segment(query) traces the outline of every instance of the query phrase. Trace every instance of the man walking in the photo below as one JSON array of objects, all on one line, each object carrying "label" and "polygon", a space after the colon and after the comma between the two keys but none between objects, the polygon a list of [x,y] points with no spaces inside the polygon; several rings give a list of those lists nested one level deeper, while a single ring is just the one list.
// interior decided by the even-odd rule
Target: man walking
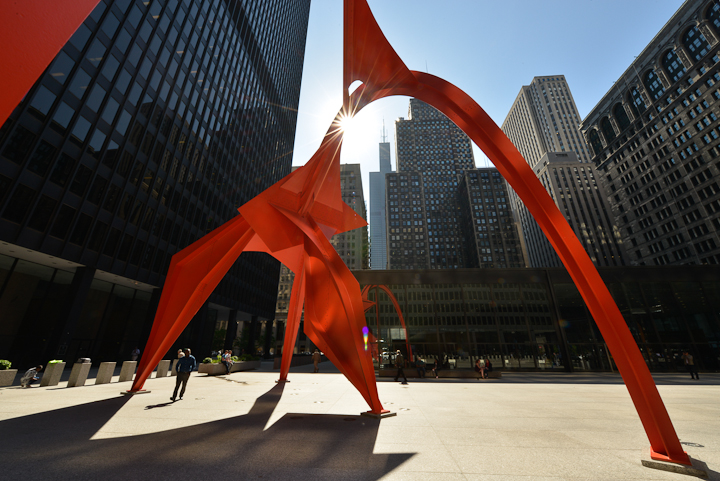
[{"label": "man walking", "polygon": [[312,358],[314,366],[314,373],[318,373],[319,371],[319,363],[321,362],[322,358],[320,351],[317,349],[315,349],[314,354],[313,352]]},{"label": "man walking", "polygon": [[398,369],[394,381],[397,382],[401,374],[404,380],[402,384],[407,384],[407,379],[405,375],[403,370],[404,366],[404,359],[402,355],[400,350],[397,350],[395,360],[395,365]]},{"label": "man walking", "polygon": [[196,369],[196,361],[189,348],[184,349],[185,356],[179,359],[176,366],[177,373],[175,390],[171,399],[174,403],[177,397],[178,391],[182,383],[182,388],[180,391],[179,400],[182,400],[191,372]]},{"label": "man walking", "polygon": [[689,352],[685,351],[682,357],[687,370],[691,375],[691,379],[699,380],[699,374],[694,363],[693,356]]}]

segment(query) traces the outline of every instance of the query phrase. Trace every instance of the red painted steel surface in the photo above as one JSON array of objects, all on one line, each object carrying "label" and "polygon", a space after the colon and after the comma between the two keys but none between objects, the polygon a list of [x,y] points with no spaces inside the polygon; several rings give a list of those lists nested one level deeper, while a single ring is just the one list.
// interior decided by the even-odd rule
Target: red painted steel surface
[{"label": "red painted steel surface", "polygon": [[3,75],[0,75],[0,125],[4,124],[8,117],[79,26],[98,4],[99,0],[3,0],[0,4],[0,63],[3,67]]},{"label": "red painted steel surface", "polygon": [[[396,312],[397,313],[402,327],[405,333],[407,358],[409,362],[413,362],[413,355],[408,332],[402,312],[396,298],[388,287],[384,285],[366,285],[361,292],[365,311],[366,311],[377,305],[377,292],[376,295],[376,301],[370,301],[368,297],[369,291],[372,288],[378,288],[382,290],[386,293],[393,304]],[[375,311],[379,314],[379,308]],[[375,335],[379,335],[378,331]]]},{"label": "red painted steel surface", "polygon": [[[307,165],[283,179],[240,208],[240,215],[174,256],[153,327],[132,390],[140,390],[153,369],[243,250],[269,252],[299,276],[299,287],[288,319],[297,319],[305,297],[305,333],[352,382],[376,414],[384,411],[378,398],[372,362],[364,346],[361,330],[365,324],[362,299],[358,283],[329,243],[331,236],[366,224],[340,198],[339,167],[340,136],[337,117],[321,146]],[[465,131],[488,156],[524,202],[556,250],[573,279],[594,318],[616,362],[650,440],[653,457],[689,465],[688,455],[683,451],[666,410],[638,348],[608,290],[572,230],[518,151],[477,103],[454,85],[431,75],[408,70],[387,41],[364,0],[345,0],[343,110],[351,115],[374,100],[393,95],[414,96],[439,109]],[[0,64],[13,69],[0,80],[0,121],[1,125],[99,0],[67,0],[63,1],[15,0],[3,5],[0,17]],[[350,96],[347,89],[356,79],[365,82]],[[283,351],[283,365],[287,362],[291,350]]]},{"label": "red painted steel surface", "polygon": [[484,152],[521,198],[552,244],[574,281],[596,322],[617,364],[650,441],[654,457],[682,464],[691,464],[687,454],[683,451],[669,416],[643,358],[620,312],[592,262],[568,224],[529,166],[511,142],[477,103],[461,90],[448,82],[428,74],[409,70],[399,58],[382,33],[365,0],[345,0],[344,51],[344,85],[346,89],[356,80],[364,82],[350,97],[345,90],[344,108],[353,114],[372,101],[392,95],[413,96],[437,108],[457,124]]}]

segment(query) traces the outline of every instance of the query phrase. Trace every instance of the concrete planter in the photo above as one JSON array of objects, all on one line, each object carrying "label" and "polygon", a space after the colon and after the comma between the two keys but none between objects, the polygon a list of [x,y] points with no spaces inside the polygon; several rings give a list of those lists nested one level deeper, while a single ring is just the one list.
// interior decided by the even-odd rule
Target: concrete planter
[{"label": "concrete planter", "polygon": [[170,360],[161,360],[158,365],[156,371],[155,377],[160,378],[167,377],[170,366]]},{"label": "concrete planter", "polygon": [[137,364],[137,361],[124,361],[122,365],[119,381],[120,382],[132,381],[134,376]]},{"label": "concrete planter", "polygon": [[116,362],[102,362],[99,367],[95,382],[96,385],[101,384],[110,383],[116,366]]},{"label": "concrete planter", "polygon": [[[203,363],[199,365],[198,372],[201,373],[205,373],[209,375],[217,375],[226,374],[226,369],[223,363]],[[233,364],[231,368],[231,373],[234,372],[246,371],[260,368],[260,361],[240,361]]]},{"label": "concrete planter", "polygon": [[220,363],[201,363],[198,368],[198,373],[204,373],[210,375],[214,375],[225,374],[226,370],[224,365]]},{"label": "concrete planter", "polygon": [[85,362],[81,363],[74,363],[68,382],[67,387],[75,387],[84,386],[88,376],[91,366],[91,362]]},{"label": "concrete planter", "polygon": [[42,377],[40,382],[40,386],[54,386],[58,385],[66,364],[64,361],[60,363],[56,363],[48,364]]},{"label": "concrete planter", "polygon": [[246,371],[255,369],[259,369],[261,365],[261,361],[238,361],[240,362],[235,362],[231,368],[231,372],[235,372]]},{"label": "concrete planter", "polygon": [[17,369],[10,369],[6,370],[0,370],[0,387],[5,386],[11,386],[13,383],[17,373]]}]

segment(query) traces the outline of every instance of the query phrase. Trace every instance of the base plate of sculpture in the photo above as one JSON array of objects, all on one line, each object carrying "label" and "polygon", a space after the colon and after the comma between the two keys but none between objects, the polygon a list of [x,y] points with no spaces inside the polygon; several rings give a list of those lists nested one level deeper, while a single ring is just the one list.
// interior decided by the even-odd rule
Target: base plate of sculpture
[{"label": "base plate of sculpture", "polygon": [[708,468],[705,463],[695,458],[689,457],[691,466],[679,464],[670,460],[667,456],[657,453],[650,447],[643,449],[641,460],[642,465],[646,467],[680,474],[704,478],[708,478]]},{"label": "base plate of sculpture", "polygon": [[369,417],[375,419],[380,419],[395,416],[398,414],[396,412],[392,412],[388,410],[383,409],[380,413],[376,413],[371,411],[363,412],[362,411],[361,416]]},{"label": "base plate of sculpture", "polygon": [[131,391],[133,390],[123,391],[122,390],[120,394],[125,395],[129,395],[144,394],[152,392],[149,390],[144,390],[142,389],[140,390]]}]

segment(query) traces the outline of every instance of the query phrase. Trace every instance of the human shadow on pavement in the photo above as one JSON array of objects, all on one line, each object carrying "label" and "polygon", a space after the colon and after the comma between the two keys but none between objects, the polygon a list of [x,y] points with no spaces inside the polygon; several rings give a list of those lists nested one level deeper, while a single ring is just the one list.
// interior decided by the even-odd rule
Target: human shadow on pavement
[{"label": "human shadow on pavement", "polygon": [[[358,416],[334,415],[286,414],[265,431],[264,429],[281,397],[284,385],[280,384],[258,398],[246,415],[156,433],[116,438],[91,440],[92,436],[129,400],[125,396],[13,419],[0,422],[0,458],[5,479],[39,480],[90,479],[116,480],[139,479],[216,479],[223,475],[234,479],[303,480],[341,479],[354,480],[375,480],[390,472],[412,457],[413,453],[393,454],[373,454],[379,426],[379,420]],[[136,418],[135,422],[142,423],[151,421]]]}]

